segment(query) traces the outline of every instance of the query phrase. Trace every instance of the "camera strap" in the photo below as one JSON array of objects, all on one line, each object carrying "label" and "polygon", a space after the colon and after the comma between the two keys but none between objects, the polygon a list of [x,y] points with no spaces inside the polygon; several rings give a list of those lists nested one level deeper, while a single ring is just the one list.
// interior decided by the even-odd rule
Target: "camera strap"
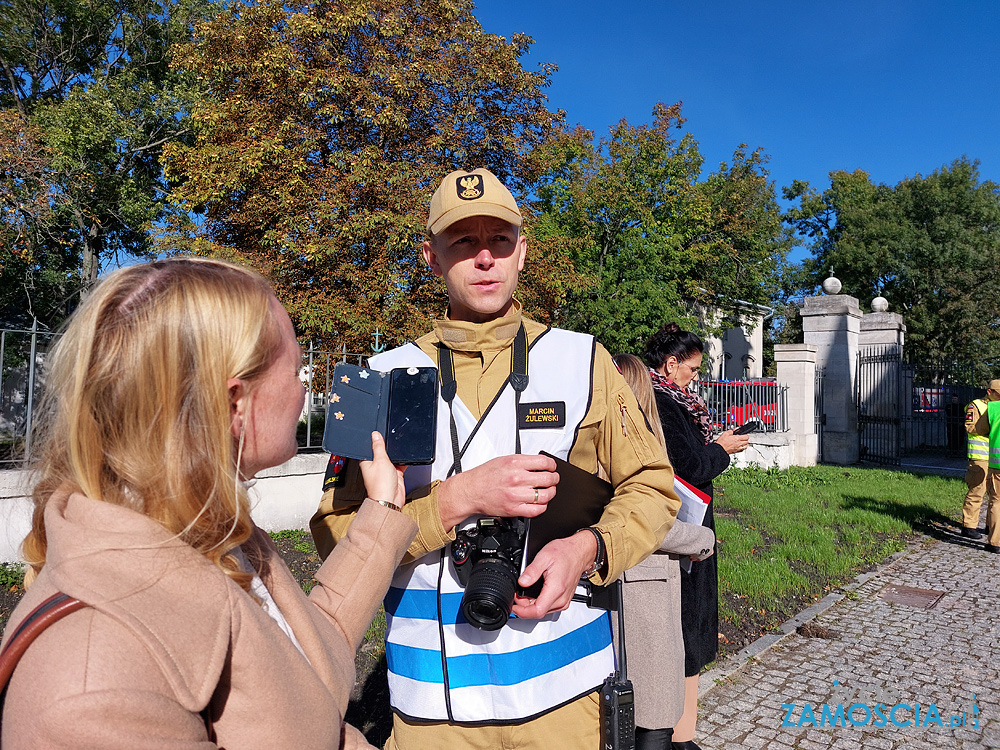
[{"label": "camera strap", "polygon": [[[528,344],[526,331],[522,322],[513,340],[510,374],[480,418],[467,439],[464,446],[460,446],[457,428],[453,410],[453,403],[457,393],[457,383],[455,375],[454,362],[451,350],[443,344],[438,343],[438,365],[441,381],[441,394],[449,409],[451,439],[453,455],[453,463],[448,472],[447,477],[462,472],[461,460],[479,429],[509,383],[514,390],[515,400],[515,414],[519,406],[521,394],[527,387],[529,381],[528,372]],[[515,445],[515,452],[521,454],[520,431],[516,426]]]}]

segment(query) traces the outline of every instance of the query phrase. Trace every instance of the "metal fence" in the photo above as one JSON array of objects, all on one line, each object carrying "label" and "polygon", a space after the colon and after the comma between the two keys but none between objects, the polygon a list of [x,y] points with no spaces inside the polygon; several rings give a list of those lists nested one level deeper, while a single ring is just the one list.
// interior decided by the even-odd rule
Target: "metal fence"
[{"label": "metal fence", "polygon": [[370,354],[348,353],[345,346],[339,351],[317,350],[311,341],[304,351],[302,377],[306,386],[307,398],[302,422],[300,422],[299,439],[300,450],[307,451],[319,450],[321,447],[329,396],[331,389],[334,366],[341,362],[364,366]]},{"label": "metal fence", "polygon": [[897,347],[869,348],[859,351],[856,382],[859,434],[859,455],[863,461],[884,465],[899,465],[903,456],[932,455],[958,459],[965,457],[966,437],[964,425],[964,407],[969,401],[984,394],[984,372],[992,372],[987,363],[964,363],[909,360]]},{"label": "metal fence", "polygon": [[44,381],[43,366],[49,350],[59,334],[35,329],[0,329],[0,468],[17,468],[30,458],[31,448],[32,424]]},{"label": "metal fence", "polygon": [[[0,469],[19,468],[31,458],[32,423],[44,382],[44,366],[47,355],[58,334],[34,330],[8,329],[0,331],[0,463]],[[699,391],[708,404],[716,433],[741,425],[750,420],[759,420],[766,431],[777,432],[787,430],[787,387],[770,380],[727,381],[722,380],[705,380],[698,384]],[[341,361],[363,366],[369,354],[347,352],[346,346],[339,351],[318,349],[310,342],[303,354],[302,379],[306,386],[307,398],[298,434],[301,451],[320,450],[334,366]]]},{"label": "metal fence", "polygon": [[[32,427],[44,382],[44,366],[49,350],[60,334],[35,330],[13,329],[0,329],[0,469],[14,469],[23,467],[31,458],[32,446]],[[310,342],[304,349],[301,376],[307,392],[307,397],[298,431],[300,450],[307,451],[318,450],[321,446],[327,403],[334,366],[340,361],[363,365],[370,355],[348,352],[345,345],[340,351],[318,349]]]},{"label": "metal fence", "polygon": [[819,366],[815,368],[814,383],[814,425],[817,438],[817,460],[823,462],[823,442],[825,427],[827,420],[825,405],[825,394],[824,390],[825,378],[825,367]]},{"label": "metal fence", "polygon": [[700,380],[697,385],[698,392],[706,402],[713,420],[713,428],[716,434],[754,420],[760,421],[763,431],[778,432],[787,431],[787,386],[780,385],[773,379],[752,380]]},{"label": "metal fence", "polygon": [[[904,455],[933,454],[963,459],[966,455],[967,435],[964,424],[964,408],[973,398],[984,397],[989,375],[983,375],[985,363],[955,363],[913,360],[904,362],[901,371],[901,382],[909,403],[904,403],[902,449]],[[996,372],[993,368],[984,372]]]},{"label": "metal fence", "polygon": [[906,391],[902,377],[902,353],[898,346],[883,348],[871,348],[859,351],[855,378],[858,409],[858,424],[859,458],[864,461],[881,465],[897,465],[899,461],[902,435],[902,421],[908,407]]}]

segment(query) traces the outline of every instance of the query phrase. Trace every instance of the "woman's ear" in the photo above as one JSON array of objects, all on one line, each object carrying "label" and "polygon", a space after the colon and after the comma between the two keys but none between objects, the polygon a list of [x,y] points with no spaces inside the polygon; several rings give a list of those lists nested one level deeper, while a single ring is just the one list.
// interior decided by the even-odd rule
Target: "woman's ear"
[{"label": "woman's ear", "polygon": [[246,383],[241,379],[237,378],[228,378],[226,384],[230,403],[231,431],[234,438],[238,438],[244,425],[245,411],[248,404]]},{"label": "woman's ear", "polygon": [[663,371],[666,376],[670,377],[676,369],[678,365],[679,361],[677,357],[672,355],[666,359],[663,366]]}]

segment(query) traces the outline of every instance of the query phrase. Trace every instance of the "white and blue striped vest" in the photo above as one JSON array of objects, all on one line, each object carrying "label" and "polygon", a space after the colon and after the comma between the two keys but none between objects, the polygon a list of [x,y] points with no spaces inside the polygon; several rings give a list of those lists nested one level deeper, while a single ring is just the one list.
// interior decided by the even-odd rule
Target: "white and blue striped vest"
[{"label": "white and blue striped vest", "polygon": [[[398,713],[413,719],[476,723],[523,722],[597,689],[615,667],[609,613],[573,601],[568,610],[537,620],[510,619],[501,630],[486,632],[466,623],[459,608],[464,591],[456,578],[449,545],[397,570],[385,601],[387,621],[386,648],[391,705]],[[551,328],[534,342],[529,353],[529,382],[520,403],[563,401],[567,409],[564,428],[521,429],[521,453],[530,454],[543,450],[566,459],[590,404],[595,341],[590,336]],[[465,471],[496,457],[515,453],[516,414],[513,388],[505,386],[461,460]],[[444,479],[453,461],[448,406],[439,398],[436,461],[432,466],[410,466],[405,473],[407,491]],[[413,343],[371,358],[371,366],[384,371],[403,366],[437,366]],[[464,446],[477,421],[457,397],[452,403],[460,442]],[[476,516],[459,525],[464,529],[475,524]]]}]

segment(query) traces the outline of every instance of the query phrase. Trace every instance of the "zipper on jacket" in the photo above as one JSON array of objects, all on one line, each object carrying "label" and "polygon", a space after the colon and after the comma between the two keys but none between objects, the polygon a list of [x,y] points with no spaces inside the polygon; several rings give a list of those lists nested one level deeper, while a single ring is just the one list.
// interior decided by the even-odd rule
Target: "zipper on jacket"
[{"label": "zipper on jacket", "polygon": [[623,436],[627,436],[627,407],[624,399],[622,395],[618,393],[617,398],[621,414],[621,423]]}]

